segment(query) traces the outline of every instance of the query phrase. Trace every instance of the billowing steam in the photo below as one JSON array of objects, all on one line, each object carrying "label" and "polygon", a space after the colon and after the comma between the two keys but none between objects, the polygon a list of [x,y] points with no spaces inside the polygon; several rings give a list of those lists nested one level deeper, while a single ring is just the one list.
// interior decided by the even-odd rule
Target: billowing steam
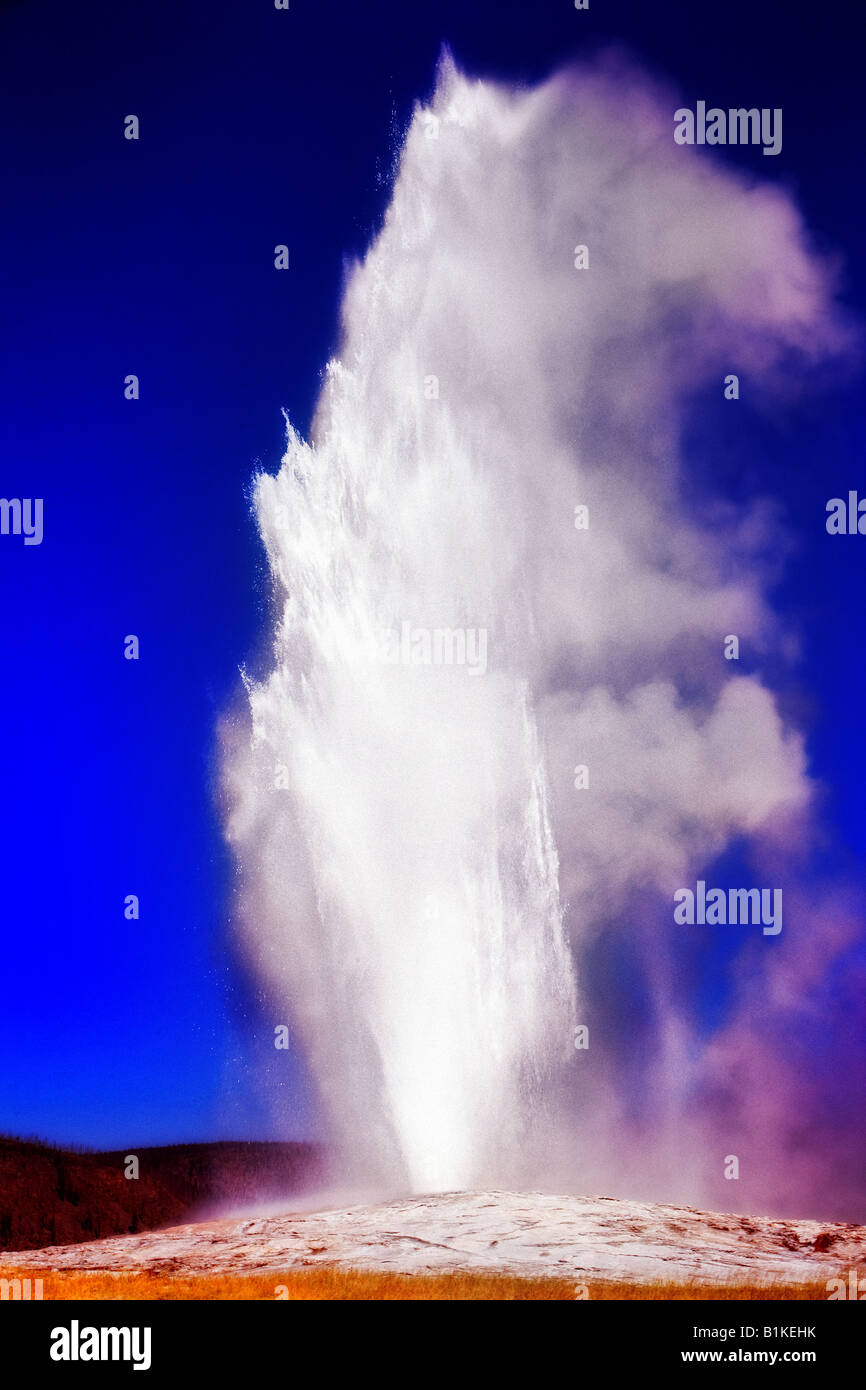
[{"label": "billowing steam", "polygon": [[[226,740],[227,832],[241,866],[240,920],[251,959],[276,997],[288,1002],[335,1142],[354,1174],[413,1191],[525,1182],[733,1203],[714,1178],[731,1146],[753,1144],[735,1204],[813,1199],[815,1163],[788,1165],[792,1065],[784,1040],[815,981],[813,933],[824,923],[828,952],[843,950],[853,930],[827,902],[798,909],[786,850],[808,834],[811,796],[801,736],[784,725],[771,691],[721,658],[727,633],[760,652],[785,643],[765,599],[779,528],[770,506],[735,510],[687,488],[679,435],[693,390],[736,369],[754,392],[777,387],[792,370],[845,348],[823,267],[810,252],[791,200],[673,142],[674,99],[616,61],[566,73],[529,92],[466,79],[445,59],[431,107],[415,111],[383,228],[345,288],[340,354],[330,365],[307,444],[291,427],[280,473],[258,477],[254,502],[276,590],[272,671],[248,685],[251,726],[233,725]],[[672,892],[744,836],[791,894],[784,934],[775,942],[743,933],[743,984],[714,1035],[700,1034],[694,1000],[677,983],[687,930],[672,923]],[[612,972],[624,941],[644,1005],[630,1017]],[[590,1024],[590,1051],[574,1050],[575,1023]],[[575,790],[575,766],[589,768],[589,788]],[[775,1097],[761,1110],[754,1087]]]}]

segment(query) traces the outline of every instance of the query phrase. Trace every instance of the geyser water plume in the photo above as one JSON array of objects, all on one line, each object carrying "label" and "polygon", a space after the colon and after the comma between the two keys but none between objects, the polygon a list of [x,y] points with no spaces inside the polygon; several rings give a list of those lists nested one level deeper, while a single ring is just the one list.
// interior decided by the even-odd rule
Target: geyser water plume
[{"label": "geyser water plume", "polygon": [[[291,428],[280,474],[258,478],[255,507],[278,592],[279,618],[272,675],[249,686],[254,757],[229,827],[259,887],[248,917],[254,934],[267,934],[268,969],[289,989],[304,1047],[338,1140],[360,1168],[421,1191],[464,1187],[517,1174],[542,1141],[541,1126],[555,1071],[571,1045],[574,982],[563,934],[544,768],[526,674],[534,617],[520,575],[520,515],[498,476],[499,420],[463,420],[433,384],[438,346],[420,331],[428,285],[427,254],[435,244],[431,195],[414,178],[410,160],[401,177],[416,193],[392,209],[388,227],[349,291],[347,335],[340,361],[331,363],[308,447]],[[307,894],[297,898],[300,862]]]},{"label": "geyser water plume", "polygon": [[[240,862],[239,918],[251,960],[295,1026],[349,1179],[417,1190],[548,1182],[692,1203],[721,1200],[709,1181],[736,1121],[759,1132],[761,1157],[740,1182],[740,1202],[770,1203],[779,1177],[769,1155],[799,1144],[777,1112],[764,1121],[762,1077],[797,1078],[790,1008],[764,1039],[737,1000],[713,1040],[681,980],[683,938],[672,925],[671,894],[735,839],[774,836],[796,854],[811,795],[801,740],[757,675],[738,676],[719,655],[730,631],[759,656],[787,639],[765,598],[781,533],[775,510],[757,501],[737,509],[683,484],[682,429],[689,396],[737,367],[753,392],[785,390],[793,366],[846,348],[825,268],[811,253],[789,197],[672,140],[676,99],[615,58],[520,91],[464,78],[445,61],[430,109],[417,109],[406,138],[384,227],[345,287],[340,354],[329,368],[307,444],[291,428],[280,473],[258,477],[254,501],[276,592],[272,671],[247,683],[251,719],[226,726],[227,833]],[[811,967],[793,927],[765,969],[782,971],[790,994]],[[576,977],[594,1045],[574,1052]],[[797,1167],[796,1192],[808,1194],[812,1153]],[[723,1059],[748,1055],[731,1092]],[[575,790],[575,764],[591,767],[591,790]],[[575,506],[589,507],[589,530],[574,528]],[[589,269],[577,269],[576,246],[589,247]]]}]

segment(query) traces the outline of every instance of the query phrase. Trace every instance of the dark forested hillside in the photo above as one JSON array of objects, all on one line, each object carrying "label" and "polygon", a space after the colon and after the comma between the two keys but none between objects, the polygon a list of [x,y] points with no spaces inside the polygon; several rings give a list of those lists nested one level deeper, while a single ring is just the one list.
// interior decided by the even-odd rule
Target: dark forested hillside
[{"label": "dark forested hillside", "polygon": [[[0,1137],[0,1249],[19,1250],[57,1244],[69,1244],[112,1235],[136,1233],[171,1224],[232,1204],[287,1198],[316,1183],[323,1171],[323,1152],[309,1143],[220,1142],[133,1148],[116,1152],[71,1152],[37,1142]],[[125,1177],[128,1154],[138,1157],[138,1178]]]}]

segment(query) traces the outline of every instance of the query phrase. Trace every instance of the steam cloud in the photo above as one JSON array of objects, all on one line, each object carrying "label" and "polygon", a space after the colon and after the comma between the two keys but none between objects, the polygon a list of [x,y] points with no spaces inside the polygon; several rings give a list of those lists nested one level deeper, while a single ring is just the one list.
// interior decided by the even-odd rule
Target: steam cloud
[{"label": "steam cloud", "polygon": [[[771,690],[720,658],[726,633],[765,653],[791,644],[765,600],[782,534],[769,504],[737,509],[687,488],[680,434],[689,397],[737,366],[757,392],[848,348],[826,269],[809,250],[799,216],[784,192],[754,183],[672,140],[673,97],[617,58],[564,73],[531,91],[468,80],[444,58],[431,107],[417,110],[407,135],[384,228],[346,286],[339,358],[331,363],[307,444],[291,428],[280,474],[258,477],[254,502],[276,590],[273,670],[263,681],[247,680],[252,723],[226,726],[227,833],[242,866],[239,917],[253,964],[292,1012],[333,1135],[351,1172],[412,1190],[524,1183],[825,1216],[861,1204],[848,1131],[853,1082],[828,1104],[820,1067],[835,1038],[829,977],[861,929],[845,892],[810,894],[793,865],[812,841],[812,792],[801,734],[785,724]],[[724,1019],[708,1032],[684,974],[689,945],[672,919],[672,893],[745,836],[757,871],[786,889],[785,932],[774,942],[743,933]],[[370,657],[379,632],[406,623],[487,631],[488,670],[386,665]],[[720,1176],[728,1152],[743,1164],[736,1198]],[[572,1048],[574,1022],[590,1024],[590,1051]],[[575,764],[591,767],[590,790],[573,789]],[[573,247],[589,247],[590,269],[574,269]],[[575,505],[589,507],[590,529],[575,530]]]}]

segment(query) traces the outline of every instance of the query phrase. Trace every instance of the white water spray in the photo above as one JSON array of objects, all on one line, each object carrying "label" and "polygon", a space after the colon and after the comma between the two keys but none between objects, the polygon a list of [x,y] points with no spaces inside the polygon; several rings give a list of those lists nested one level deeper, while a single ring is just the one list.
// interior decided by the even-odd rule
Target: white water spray
[{"label": "white water spray", "polygon": [[[258,478],[254,501],[276,591],[273,667],[266,679],[247,682],[252,722],[227,727],[227,834],[240,862],[240,920],[250,959],[300,1038],[335,1143],[351,1176],[413,1191],[542,1183],[555,1172],[600,1186],[633,1164],[667,1201],[688,1132],[700,1167],[708,1122],[692,1119],[696,1080],[684,1061],[702,1048],[673,997],[682,946],[665,911],[628,912],[634,893],[660,903],[735,835],[750,834],[808,800],[801,751],[757,677],[732,675],[719,657],[721,634],[736,632],[759,651],[775,626],[762,598],[773,525],[759,506],[702,523],[680,487],[683,404],[697,386],[718,389],[733,360],[755,385],[778,380],[793,354],[816,357],[840,346],[823,267],[810,256],[789,200],[673,142],[675,99],[614,59],[523,92],[465,79],[445,62],[430,110],[418,110],[407,135],[384,228],[345,288],[341,348],[328,373],[307,444],[291,429],[280,473]],[[571,948],[578,953],[601,931],[621,928],[653,995],[644,1050],[617,1045],[632,1033],[616,987],[593,992],[592,1053],[574,1053],[575,982],[559,895],[567,902]],[[653,1096],[638,1065],[643,1129],[628,1144],[628,1062],[651,1045]],[[574,764],[592,765],[592,791],[575,790]],[[575,505],[589,507],[590,529],[574,529]]]},{"label": "white water spray", "polygon": [[419,1191],[462,1188],[514,1173],[543,1140],[539,1129],[553,1070],[572,1045],[573,982],[563,934],[544,770],[524,663],[534,618],[519,575],[520,519],[497,467],[498,421],[481,398],[469,419],[449,403],[440,343],[441,311],[424,309],[435,242],[433,190],[418,183],[411,162],[430,158],[433,144],[415,129],[400,178],[415,194],[391,211],[388,225],[348,291],[347,336],[339,361],[330,363],[309,446],[291,429],[280,474],[257,479],[256,510],[279,597],[274,670],[264,682],[249,685],[254,748],[229,830],[258,888],[246,915],[270,973],[289,991],[305,1050],[339,1143],[361,1169]]}]

